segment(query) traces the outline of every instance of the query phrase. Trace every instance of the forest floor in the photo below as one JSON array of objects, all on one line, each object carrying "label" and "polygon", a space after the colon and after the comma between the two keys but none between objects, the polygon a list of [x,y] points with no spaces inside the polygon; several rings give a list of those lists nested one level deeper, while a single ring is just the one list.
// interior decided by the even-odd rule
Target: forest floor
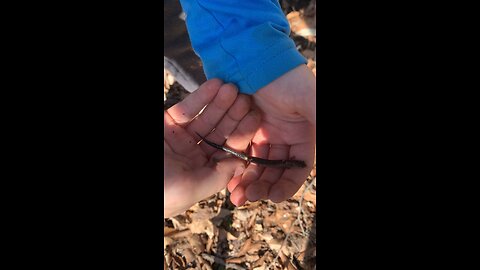
[{"label": "forest floor", "polygon": [[[171,218],[164,219],[164,269],[252,269],[256,270],[275,269],[316,269],[316,163],[312,171],[299,191],[290,199],[281,203],[274,203],[266,200],[254,202],[247,202],[243,207],[236,207],[229,201],[229,193],[226,189],[196,204],[184,214]],[[316,75],[316,0],[281,0],[281,4],[292,30],[291,36],[300,52],[308,59],[308,66]],[[179,102],[189,94],[171,75],[164,72],[164,105],[165,109]]]}]

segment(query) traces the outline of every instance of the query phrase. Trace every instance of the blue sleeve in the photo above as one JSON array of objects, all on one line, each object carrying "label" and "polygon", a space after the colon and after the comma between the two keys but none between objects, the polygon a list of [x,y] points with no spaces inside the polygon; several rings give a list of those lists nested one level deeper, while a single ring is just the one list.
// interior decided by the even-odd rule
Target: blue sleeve
[{"label": "blue sleeve", "polygon": [[258,90],[292,69],[308,61],[299,53],[293,41],[289,37],[290,30],[288,22],[277,0],[179,0],[186,15],[187,27],[193,48],[202,60],[207,79],[219,78],[226,82],[234,83],[242,93],[253,94]]}]

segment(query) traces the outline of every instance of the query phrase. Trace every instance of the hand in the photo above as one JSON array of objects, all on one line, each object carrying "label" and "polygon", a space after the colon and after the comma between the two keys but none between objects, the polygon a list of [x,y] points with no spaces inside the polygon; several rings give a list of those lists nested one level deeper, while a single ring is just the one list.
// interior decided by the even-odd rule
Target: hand
[{"label": "hand", "polygon": [[[204,143],[196,145],[200,139],[195,132],[220,145],[225,143],[228,147],[238,151],[245,151],[253,137],[260,122],[260,114],[250,111],[251,101],[249,96],[239,95],[236,87],[230,84],[223,84],[220,80],[214,79],[206,82],[196,91],[189,95],[181,102],[164,112],[164,201],[165,219],[182,213],[197,202],[210,196],[225,188],[228,182],[236,174],[241,174],[245,166],[242,160],[235,158],[217,160],[226,154]],[[198,115],[206,105],[208,106]],[[214,128],[214,132],[207,136]]]},{"label": "hand", "polygon": [[315,134],[316,118],[315,114],[316,84],[314,75],[305,65],[301,65],[272,82],[258,91],[253,96],[254,103],[262,115],[261,124],[252,141],[252,155],[263,158],[274,159],[292,159],[305,160],[307,168],[295,168],[289,169],[267,168],[253,164],[248,165],[242,176],[236,176],[228,184],[228,189],[231,193],[230,198],[233,204],[239,206],[244,204],[247,200],[252,201],[263,199],[269,199],[275,202],[281,202],[293,196],[299,189],[308,176],[313,166],[315,147]]}]

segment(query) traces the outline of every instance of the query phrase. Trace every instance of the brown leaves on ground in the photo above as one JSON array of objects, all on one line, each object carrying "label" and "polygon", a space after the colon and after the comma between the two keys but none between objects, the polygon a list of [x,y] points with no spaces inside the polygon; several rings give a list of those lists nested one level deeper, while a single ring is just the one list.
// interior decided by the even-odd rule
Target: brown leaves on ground
[{"label": "brown leaves on ground", "polygon": [[315,222],[316,204],[316,178],[310,176],[298,192],[290,199],[284,202],[276,204],[269,201],[258,201],[236,208],[231,206],[226,189],[206,200],[199,202],[184,214],[165,220],[164,233],[164,250],[165,262],[169,269],[309,269],[315,268],[316,246],[316,226]]},{"label": "brown leaves on ground", "polygon": [[[292,36],[298,49],[308,61],[307,66],[314,74],[316,76],[316,0],[308,1],[289,0],[283,5],[288,7],[293,10],[286,13],[286,17],[290,25]],[[298,10],[292,7],[298,6],[303,7]]]}]

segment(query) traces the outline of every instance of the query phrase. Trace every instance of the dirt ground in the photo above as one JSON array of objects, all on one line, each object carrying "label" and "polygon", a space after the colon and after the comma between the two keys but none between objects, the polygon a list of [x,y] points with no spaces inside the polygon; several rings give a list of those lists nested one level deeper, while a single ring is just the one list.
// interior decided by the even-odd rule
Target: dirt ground
[{"label": "dirt ground", "polygon": [[[272,269],[316,269],[316,164],[302,187],[292,198],[284,202],[276,204],[269,201],[260,201],[236,207],[230,203],[228,191],[225,189],[211,197],[196,204],[184,214],[172,218],[164,219],[164,269],[253,269],[257,270]],[[280,0],[282,8],[290,23],[292,31],[291,35],[299,50],[308,60],[308,66],[316,75],[316,36],[315,32],[316,0]],[[190,94],[167,72],[164,75],[164,109],[169,108]]]}]

